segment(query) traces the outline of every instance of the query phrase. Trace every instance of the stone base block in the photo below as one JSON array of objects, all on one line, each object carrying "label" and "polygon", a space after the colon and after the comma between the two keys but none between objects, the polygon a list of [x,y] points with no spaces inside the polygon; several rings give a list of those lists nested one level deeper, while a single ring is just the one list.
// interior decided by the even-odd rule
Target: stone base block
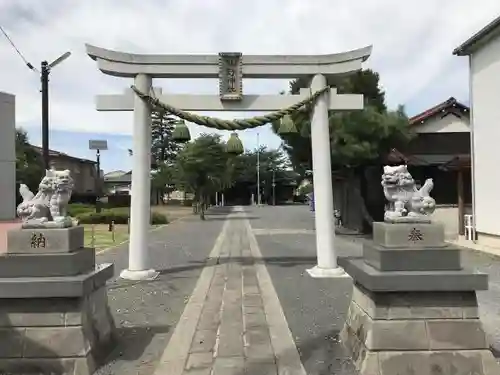
[{"label": "stone base block", "polygon": [[20,254],[27,253],[37,254],[42,253],[63,253],[75,251],[84,247],[84,230],[83,226],[70,227],[72,228],[30,229],[19,229],[8,231],[7,236],[7,253],[16,253]]},{"label": "stone base block", "polygon": [[72,276],[89,272],[95,268],[95,249],[87,248],[82,248],[73,252],[59,253],[21,254],[15,254],[9,253],[0,255],[0,278],[29,277],[43,277],[66,276]]},{"label": "stone base block", "polygon": [[104,285],[90,293],[80,297],[68,298],[52,298],[0,299],[0,374],[68,374],[89,375],[93,373],[100,362],[107,354],[113,343],[114,322],[108,307],[107,293]]},{"label": "stone base block", "polygon": [[140,281],[148,280],[149,281],[154,280],[159,276],[159,272],[158,272],[153,269],[143,270],[131,270],[125,269],[120,273],[120,277],[127,280]]},{"label": "stone base block", "polygon": [[368,290],[381,292],[424,291],[463,291],[488,290],[488,274],[465,269],[453,271],[395,271],[387,272],[378,270],[366,263],[362,257],[338,257],[338,263],[356,282],[360,284]]},{"label": "stone base block", "polygon": [[312,278],[350,278],[350,277],[341,267],[333,268],[321,268],[317,266],[314,267],[309,269],[305,269]]},{"label": "stone base block", "polygon": [[401,351],[369,352],[362,352],[355,362],[359,375],[451,375],[496,375],[500,374],[500,367],[495,358],[490,350],[455,350],[451,351],[415,351],[411,352]]},{"label": "stone base block", "polygon": [[491,375],[500,373],[500,369],[489,348],[486,337],[477,313],[477,303],[475,292],[415,292],[405,293],[383,292],[370,292],[355,283],[352,299],[345,324],[340,336],[361,375],[395,375],[468,374]]},{"label": "stone base block", "polygon": [[373,222],[373,240],[376,245],[387,247],[410,248],[441,247],[447,245],[444,241],[444,228],[442,224],[432,223],[395,223]]},{"label": "stone base block", "polygon": [[24,277],[0,278],[0,298],[10,299],[21,298],[31,298],[44,297],[48,298],[59,297],[79,297],[84,296],[105,285],[107,280],[114,276],[114,269],[113,264],[101,264],[96,266],[93,270],[87,273],[73,276],[45,277]]},{"label": "stone base block", "polygon": [[363,246],[363,256],[367,264],[380,271],[446,271],[461,270],[461,260],[460,249],[452,246],[440,247],[430,247],[421,249],[409,248],[389,248],[371,243],[365,243]]},{"label": "stone base block", "polygon": [[374,320],[383,320],[426,319],[479,319],[478,304],[475,291],[429,292],[373,292],[369,291],[359,284],[355,283],[353,289],[352,299],[353,303]]}]

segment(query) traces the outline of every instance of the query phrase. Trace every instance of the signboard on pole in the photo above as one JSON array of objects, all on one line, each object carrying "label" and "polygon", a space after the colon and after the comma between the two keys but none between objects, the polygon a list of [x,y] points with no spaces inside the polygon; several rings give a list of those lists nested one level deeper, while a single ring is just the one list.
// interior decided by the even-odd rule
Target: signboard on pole
[{"label": "signboard on pole", "polygon": [[89,140],[89,149],[92,150],[107,150],[108,148],[107,144],[107,140]]}]

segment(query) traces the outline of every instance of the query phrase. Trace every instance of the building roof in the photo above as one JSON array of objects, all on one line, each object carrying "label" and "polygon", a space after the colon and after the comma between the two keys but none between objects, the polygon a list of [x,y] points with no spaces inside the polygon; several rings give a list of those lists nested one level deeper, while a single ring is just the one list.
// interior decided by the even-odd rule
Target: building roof
[{"label": "building roof", "polygon": [[458,111],[463,113],[467,113],[471,110],[469,107],[457,101],[454,97],[450,97],[449,99],[409,119],[410,126],[418,125],[423,123],[430,118],[440,113],[444,115],[448,114],[452,111]]},{"label": "building roof", "polygon": [[131,183],[132,179],[132,172],[130,171],[120,175],[104,176],[104,182],[121,183]]},{"label": "building roof", "polygon": [[393,148],[386,157],[387,161],[391,163],[403,163],[414,166],[440,166],[444,168],[452,169],[458,167],[466,167],[470,166],[470,154],[416,154],[404,153],[394,148]]},{"label": "building roof", "polygon": [[104,174],[103,177],[105,178],[109,178],[114,177],[121,176],[127,173],[126,171],[120,170],[116,170]]},{"label": "building roof", "polygon": [[[69,159],[75,161],[82,162],[80,163],[96,164],[97,162],[93,160],[82,158],[75,157],[58,151],[52,150],[49,149],[49,157],[59,157]],[[31,147],[40,153],[44,153],[42,148],[37,146],[31,145]]]},{"label": "building roof", "polygon": [[459,46],[453,51],[453,54],[459,56],[466,56],[471,54],[477,50],[480,47],[489,41],[496,36],[500,35],[500,16],[496,18],[482,29],[476,33]]}]

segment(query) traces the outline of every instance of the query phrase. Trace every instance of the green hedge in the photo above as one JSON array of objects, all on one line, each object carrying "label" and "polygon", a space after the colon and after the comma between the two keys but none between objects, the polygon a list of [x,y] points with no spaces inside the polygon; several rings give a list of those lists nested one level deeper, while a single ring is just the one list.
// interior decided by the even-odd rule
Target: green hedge
[{"label": "green hedge", "polygon": [[95,205],[90,204],[78,203],[73,203],[68,205],[68,215],[72,217],[76,217],[81,214],[95,211]]},{"label": "green hedge", "polygon": [[[99,213],[93,212],[83,212],[74,216],[79,220],[79,224],[110,224],[113,220],[115,224],[127,224],[130,215],[129,212],[129,208],[123,207],[121,208],[104,209]],[[157,212],[153,212],[151,216],[151,220],[153,225],[168,224],[168,220],[166,216]]]}]

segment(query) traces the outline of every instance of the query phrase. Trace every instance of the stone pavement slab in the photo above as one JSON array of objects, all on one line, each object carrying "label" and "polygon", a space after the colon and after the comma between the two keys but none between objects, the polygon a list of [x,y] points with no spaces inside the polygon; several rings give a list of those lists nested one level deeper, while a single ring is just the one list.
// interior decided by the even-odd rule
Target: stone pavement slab
[{"label": "stone pavement slab", "polygon": [[187,375],[191,374],[232,375],[246,374],[273,375],[283,374],[298,375],[306,375],[301,362],[270,278],[264,265],[260,263],[261,254],[245,214],[239,210],[230,215],[210,256],[214,263],[213,267],[207,266],[204,270],[177,326],[156,370],[155,375]]}]

